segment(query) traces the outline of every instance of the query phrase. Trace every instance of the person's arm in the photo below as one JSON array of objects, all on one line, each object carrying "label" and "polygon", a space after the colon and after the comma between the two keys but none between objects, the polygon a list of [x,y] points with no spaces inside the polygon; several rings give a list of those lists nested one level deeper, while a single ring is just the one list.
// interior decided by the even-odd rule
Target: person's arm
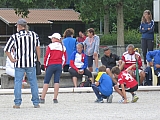
[{"label": "person's arm", "polygon": [[5,52],[9,59],[12,63],[16,62],[17,60],[12,57],[11,53],[6,51],[7,52]]},{"label": "person's arm", "polygon": [[74,62],[75,60],[75,52],[73,52],[71,56],[70,64],[70,68],[71,67],[77,71],[78,73],[79,69],[75,66]]},{"label": "person's arm", "polygon": [[50,49],[48,45],[46,52],[44,59],[44,65],[45,69],[47,66],[46,61],[47,63],[47,59],[49,59],[48,56],[49,58]]},{"label": "person's arm", "polygon": [[122,92],[124,99],[124,103],[127,103],[127,99],[125,89],[124,84],[121,84]]},{"label": "person's arm", "polygon": [[95,53],[99,54],[97,53],[99,50],[99,46],[100,40],[99,36],[96,36],[95,42],[95,46],[94,53]]},{"label": "person's arm", "polygon": [[153,51],[151,51],[147,52],[146,59],[149,63],[151,67],[152,65],[153,67],[153,63],[152,60],[153,58],[157,53],[159,51],[155,50]]},{"label": "person's arm", "polygon": [[83,70],[87,68],[88,64],[88,59],[86,55],[84,53],[84,64],[82,68]]},{"label": "person's arm", "polygon": [[151,27],[149,29],[148,27],[148,32],[146,33],[154,33],[154,21],[152,19],[151,23]]},{"label": "person's arm", "polygon": [[62,63],[62,67],[64,67],[66,63],[67,59],[67,55],[65,46],[63,46],[64,52],[63,50]]},{"label": "person's arm", "polygon": [[142,65],[142,61],[141,58],[139,54],[135,54],[135,57],[138,63],[138,67],[139,69]]},{"label": "person's arm", "polygon": [[37,61],[40,61],[41,50],[39,45],[38,47],[37,45],[36,49],[37,59]]},{"label": "person's arm", "polygon": [[125,71],[129,72],[131,70],[136,68],[136,64],[132,64],[132,65],[128,67]]},{"label": "person's arm", "polygon": [[144,28],[143,24],[145,23],[141,23],[140,27],[140,31],[141,33],[145,33],[149,30],[145,28]]}]

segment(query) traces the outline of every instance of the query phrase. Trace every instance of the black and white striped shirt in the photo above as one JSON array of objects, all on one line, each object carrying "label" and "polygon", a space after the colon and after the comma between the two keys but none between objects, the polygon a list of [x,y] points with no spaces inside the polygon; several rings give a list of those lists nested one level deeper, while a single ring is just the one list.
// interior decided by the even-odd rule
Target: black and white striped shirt
[{"label": "black and white striped shirt", "polygon": [[18,61],[15,63],[15,67],[21,68],[28,67],[34,67],[35,65],[35,61],[37,60],[36,53],[36,47],[41,45],[40,44],[40,43],[38,35],[34,32],[32,31],[28,31],[28,32],[24,30],[22,30],[17,33],[12,35],[8,41],[4,49],[4,51],[10,52],[14,47],[15,53],[15,59]]}]

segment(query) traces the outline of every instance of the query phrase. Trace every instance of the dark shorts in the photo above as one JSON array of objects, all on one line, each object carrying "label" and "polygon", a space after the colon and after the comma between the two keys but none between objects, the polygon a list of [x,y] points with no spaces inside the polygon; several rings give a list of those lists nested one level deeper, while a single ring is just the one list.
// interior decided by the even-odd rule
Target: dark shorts
[{"label": "dark shorts", "polygon": [[[79,74],[78,73],[75,69],[71,68],[68,70],[72,77],[76,77],[83,76]],[[88,78],[92,78],[92,74],[88,69],[84,69],[84,71],[83,75],[89,76],[88,77]]]},{"label": "dark shorts", "polygon": [[[129,89],[126,88],[125,91],[128,92],[133,92],[137,91],[138,87],[138,83],[137,85]],[[121,89],[121,86],[118,87]]]},{"label": "dark shorts", "polygon": [[93,62],[94,58],[93,60],[93,55],[91,56],[87,56],[88,58],[88,67],[92,67],[93,66]]},{"label": "dark shorts", "polygon": [[62,71],[62,64],[51,64],[53,65],[49,65],[46,70],[46,73],[44,79],[44,84],[49,84],[50,81],[53,74],[54,74],[54,83],[59,83],[60,78]]}]

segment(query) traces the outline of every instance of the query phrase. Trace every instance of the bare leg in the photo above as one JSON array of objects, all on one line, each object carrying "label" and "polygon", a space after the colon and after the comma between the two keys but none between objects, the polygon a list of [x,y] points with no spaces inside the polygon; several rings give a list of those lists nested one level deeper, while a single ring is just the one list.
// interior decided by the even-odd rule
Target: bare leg
[{"label": "bare leg", "polygon": [[94,83],[94,81],[92,77],[88,79],[91,80],[92,83]]},{"label": "bare leg", "polygon": [[74,77],[72,78],[74,86],[77,87],[77,77]]},{"label": "bare leg", "polygon": [[123,70],[123,68],[125,64],[125,62],[123,60],[121,64],[119,64],[119,69],[122,70]]},{"label": "bare leg", "polygon": [[54,99],[57,99],[59,88],[59,83],[54,83]]},{"label": "bare leg", "polygon": [[93,54],[95,65],[95,67],[98,68],[98,54],[96,53]]},{"label": "bare leg", "polygon": [[144,71],[141,71],[140,74],[140,84],[142,84],[145,78],[145,74]]},{"label": "bare leg", "polygon": [[44,84],[43,87],[42,96],[41,94],[41,99],[44,99],[48,90],[48,88],[49,84]]}]

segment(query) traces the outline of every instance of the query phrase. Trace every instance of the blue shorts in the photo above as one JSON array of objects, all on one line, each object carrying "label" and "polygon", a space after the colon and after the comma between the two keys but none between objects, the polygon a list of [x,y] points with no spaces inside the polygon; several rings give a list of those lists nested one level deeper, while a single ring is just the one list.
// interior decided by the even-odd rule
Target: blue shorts
[{"label": "blue shorts", "polygon": [[54,74],[54,83],[59,83],[60,78],[62,71],[62,64],[51,64],[53,65],[49,65],[46,70],[46,73],[44,79],[44,84],[49,84],[50,81],[53,74]]}]

